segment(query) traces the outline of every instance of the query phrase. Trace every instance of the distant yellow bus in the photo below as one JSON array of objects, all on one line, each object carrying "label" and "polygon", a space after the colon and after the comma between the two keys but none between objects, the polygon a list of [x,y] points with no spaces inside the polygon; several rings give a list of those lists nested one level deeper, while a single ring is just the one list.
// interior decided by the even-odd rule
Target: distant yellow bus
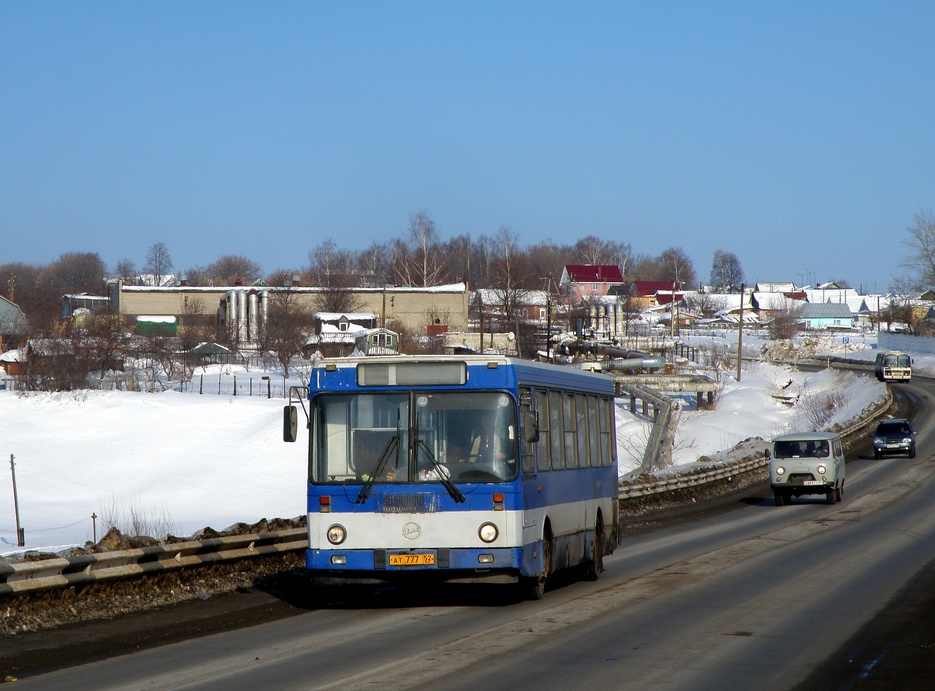
[{"label": "distant yellow bus", "polygon": [[906,353],[895,351],[890,351],[883,353],[878,353],[875,360],[875,375],[881,381],[910,381],[912,373],[912,360],[910,355]]}]

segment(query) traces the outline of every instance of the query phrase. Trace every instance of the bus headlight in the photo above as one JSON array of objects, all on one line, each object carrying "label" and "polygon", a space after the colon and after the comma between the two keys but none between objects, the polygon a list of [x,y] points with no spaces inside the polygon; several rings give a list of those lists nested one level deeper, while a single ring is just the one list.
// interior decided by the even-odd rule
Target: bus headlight
[{"label": "bus headlight", "polygon": [[327,531],[327,538],[330,543],[336,545],[343,543],[346,538],[346,531],[344,527],[338,524],[336,524],[329,527]]},{"label": "bus headlight", "polygon": [[826,472],[826,468],[824,464],[818,466],[817,470],[820,475],[824,475]]},{"label": "bus headlight", "polygon": [[498,528],[493,523],[485,523],[480,526],[478,533],[481,540],[485,543],[492,543],[498,538]]}]

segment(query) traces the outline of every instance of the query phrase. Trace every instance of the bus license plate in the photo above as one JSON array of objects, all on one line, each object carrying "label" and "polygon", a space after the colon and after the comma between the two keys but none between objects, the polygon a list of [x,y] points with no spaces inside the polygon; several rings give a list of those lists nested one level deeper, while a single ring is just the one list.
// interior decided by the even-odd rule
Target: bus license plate
[{"label": "bus license plate", "polygon": [[430,553],[423,554],[389,554],[389,566],[414,566],[435,565],[435,555]]}]

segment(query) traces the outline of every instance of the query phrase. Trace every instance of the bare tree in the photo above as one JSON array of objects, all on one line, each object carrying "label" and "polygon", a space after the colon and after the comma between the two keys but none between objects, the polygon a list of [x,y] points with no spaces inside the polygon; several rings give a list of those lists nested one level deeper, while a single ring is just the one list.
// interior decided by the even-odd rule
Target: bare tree
[{"label": "bare tree", "polygon": [[625,280],[628,280],[631,271],[632,253],[632,246],[628,243],[612,243],[615,248],[614,252],[613,261],[618,267]]},{"label": "bare tree", "polygon": [[411,252],[409,247],[402,239],[396,238],[391,241],[387,248],[387,258],[390,273],[392,278],[391,282],[398,285],[409,286],[415,285],[413,274],[413,264],[411,260]]},{"label": "bare tree", "polygon": [[181,349],[187,351],[208,340],[212,329],[212,324],[205,320],[206,305],[204,300],[200,297],[185,295],[181,310],[178,334]]},{"label": "bare tree", "polygon": [[102,381],[107,371],[121,369],[128,352],[129,336],[122,327],[118,315],[111,313],[102,313],[81,318],[81,331],[85,337],[75,341],[75,350],[81,360],[87,363],[88,369],[98,371],[98,381]]},{"label": "bare tree", "polygon": [[251,285],[261,277],[262,270],[259,264],[245,256],[239,255],[224,255],[207,267],[206,272],[211,283],[216,286],[226,286],[235,285],[238,281],[244,285]]},{"label": "bare tree", "polygon": [[518,248],[516,234],[503,226],[499,229],[496,239],[497,245],[496,257],[491,264],[491,288],[496,300],[502,307],[502,317],[506,327],[513,326],[515,331],[519,316],[520,305],[526,293],[531,271],[528,262]]},{"label": "bare tree", "polygon": [[308,273],[314,285],[324,287],[348,287],[357,285],[356,258],[352,252],[339,249],[331,238],[325,240],[315,248],[309,252],[309,266]]},{"label": "bare tree", "polygon": [[684,299],[686,307],[691,313],[698,314],[707,318],[715,315],[720,311],[726,309],[729,305],[728,298],[714,294],[693,292],[686,295]]},{"label": "bare tree", "polygon": [[800,316],[802,309],[802,304],[800,301],[787,298],[770,314],[769,328],[771,337],[776,340],[792,338],[800,328]]},{"label": "bare tree", "polygon": [[909,235],[904,241],[904,245],[907,251],[907,256],[899,265],[910,273],[907,278],[911,281],[912,288],[916,291],[921,291],[928,287],[935,286],[935,219],[930,212],[921,211],[915,214],[913,225],[907,228]]},{"label": "bare tree", "polygon": [[410,217],[409,236],[412,247],[411,260],[414,264],[414,276],[421,286],[425,287],[437,285],[444,264],[444,260],[439,246],[436,224],[423,210]]},{"label": "bare tree", "polygon": [[135,285],[137,278],[137,273],[135,264],[132,260],[124,258],[118,261],[115,268],[116,277],[131,285]]},{"label": "bare tree", "polygon": [[694,268],[690,258],[681,247],[667,248],[661,253],[659,261],[664,273],[661,280],[676,282],[683,288],[696,284],[696,277]]},{"label": "bare tree", "polygon": [[526,253],[530,263],[531,269],[542,283],[551,274],[555,282],[559,280],[568,256],[571,256],[570,248],[557,245],[550,240],[527,247]]},{"label": "bare tree", "polygon": [[666,271],[662,264],[662,259],[645,254],[638,254],[631,257],[630,263],[631,267],[629,276],[633,280],[656,281],[666,280]]},{"label": "bare tree", "polygon": [[590,235],[577,241],[574,246],[575,255],[583,264],[596,265],[616,264],[619,253],[619,249],[616,243],[602,240],[594,236]]},{"label": "bare tree", "polygon": [[171,275],[174,268],[172,261],[165,243],[161,242],[157,242],[151,246],[147,252],[146,263],[143,268],[143,271],[152,275],[154,286],[161,286],[167,276]]},{"label": "bare tree", "polygon": [[299,270],[286,268],[278,268],[268,275],[266,280],[269,286],[285,287],[293,285],[294,276],[301,276],[303,272]]},{"label": "bare tree", "polygon": [[326,312],[353,312],[359,309],[360,301],[353,291],[359,284],[356,268],[356,257],[349,251],[337,249],[333,241],[329,239],[310,252],[310,266],[308,272],[313,282],[320,290],[314,301],[316,310]]},{"label": "bare tree", "polygon": [[284,376],[288,377],[291,359],[296,355],[301,353],[307,339],[306,334],[311,324],[311,315],[303,306],[296,291],[288,288],[280,290],[271,290],[269,296],[267,322],[260,337],[265,349],[274,353],[284,370]]},{"label": "bare tree", "polygon": [[465,282],[471,285],[474,278],[472,274],[473,262],[473,249],[470,235],[458,235],[441,246],[442,253],[447,259],[445,268],[446,272],[442,278],[443,282]]},{"label": "bare tree", "polygon": [[744,278],[739,258],[732,252],[721,250],[716,250],[713,257],[710,281],[715,290],[722,292],[735,292],[743,282]]},{"label": "bare tree", "polygon": [[101,294],[105,286],[106,268],[98,253],[66,253],[46,269],[47,273],[54,276],[67,293],[87,292],[94,294]]},{"label": "bare tree", "polygon": [[374,242],[369,248],[359,253],[356,262],[362,286],[380,287],[386,285],[389,281],[388,265],[387,258],[389,254],[385,246]]},{"label": "bare tree", "polygon": [[198,265],[188,268],[183,275],[188,286],[208,286],[211,284],[211,280],[209,276],[209,269],[210,268]]}]

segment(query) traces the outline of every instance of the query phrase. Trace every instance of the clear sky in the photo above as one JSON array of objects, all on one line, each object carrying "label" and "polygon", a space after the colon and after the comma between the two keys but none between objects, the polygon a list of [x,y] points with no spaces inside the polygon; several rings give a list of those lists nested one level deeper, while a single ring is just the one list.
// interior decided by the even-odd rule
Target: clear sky
[{"label": "clear sky", "polygon": [[715,249],[737,254],[748,280],[808,283],[842,279],[872,292],[886,290],[906,253],[903,243],[916,212],[935,210],[935,13],[934,2],[272,2],[57,2],[0,0],[0,261],[47,264],[66,252],[98,252],[110,269],[122,258],[143,266],[149,246],[164,241],[178,270],[207,265],[226,253],[250,256],[266,271],[307,266],[309,250],[327,239],[352,250],[404,235],[412,213],[426,211],[442,237],[493,235],[505,225],[526,245],[549,239],[564,243],[589,235],[630,244],[636,253],[655,256],[668,247],[683,247],[701,279],[708,279]]}]

